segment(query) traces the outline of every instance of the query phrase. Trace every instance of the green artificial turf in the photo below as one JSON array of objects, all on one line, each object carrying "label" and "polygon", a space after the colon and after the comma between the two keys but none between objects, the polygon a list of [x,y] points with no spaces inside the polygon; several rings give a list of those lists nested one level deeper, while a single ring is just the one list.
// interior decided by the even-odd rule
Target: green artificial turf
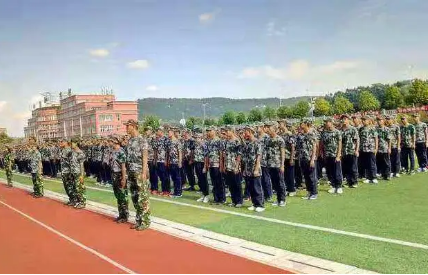
[{"label": "green artificial turf", "polygon": [[[343,195],[333,195],[326,193],[327,186],[321,186],[319,199],[315,201],[305,201],[299,197],[289,198],[287,208],[276,208],[267,205],[266,211],[258,215],[288,221],[314,225],[424,244],[428,244],[428,221],[426,214],[428,207],[428,174],[418,174],[393,180],[390,182],[380,181],[378,185],[369,185],[363,184],[357,189],[345,189]],[[428,273],[428,250],[415,248],[307,229],[199,209],[152,200],[152,212],[154,216],[174,221],[263,244],[356,266],[362,268],[384,273]],[[87,196],[89,200],[115,205],[116,201],[112,193],[87,189]],[[202,204],[194,201],[200,196],[194,192],[185,192],[183,197],[177,201],[251,214],[247,209],[237,209],[228,207]],[[49,180],[45,180],[45,189],[64,193],[62,184]],[[16,174],[14,180],[31,186],[31,179]],[[95,186],[93,179],[87,179],[87,186]],[[4,172],[0,172],[0,177],[5,178]],[[299,195],[303,196],[304,192],[300,190]]]}]

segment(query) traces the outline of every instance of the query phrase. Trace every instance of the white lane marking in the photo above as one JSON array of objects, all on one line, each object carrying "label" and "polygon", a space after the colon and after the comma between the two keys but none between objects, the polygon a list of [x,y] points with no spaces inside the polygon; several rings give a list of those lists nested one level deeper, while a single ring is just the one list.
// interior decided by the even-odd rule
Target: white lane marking
[{"label": "white lane marking", "polygon": [[[207,207],[186,203],[170,200],[163,199],[154,197],[150,197],[150,199],[157,201],[178,205],[204,210],[238,216],[243,217],[271,222],[271,223],[282,224],[290,226],[331,233],[365,239],[406,246],[428,250],[428,245],[388,238],[375,236],[371,235],[347,231],[324,227],[306,224],[287,221],[277,219],[254,215],[241,213],[233,211],[214,208]],[[86,188],[89,189],[112,193],[114,192],[111,190],[87,186]],[[52,181],[60,182],[61,181],[53,180]]]},{"label": "white lane marking", "polygon": [[108,257],[85,245],[69,237],[49,226],[24,213],[10,205],[0,200],[0,204],[2,204],[12,210],[18,213],[28,219],[45,228],[46,229],[63,238],[78,246],[87,251],[95,255],[105,261],[120,269],[125,272],[131,274],[138,274],[128,268],[127,268]]}]

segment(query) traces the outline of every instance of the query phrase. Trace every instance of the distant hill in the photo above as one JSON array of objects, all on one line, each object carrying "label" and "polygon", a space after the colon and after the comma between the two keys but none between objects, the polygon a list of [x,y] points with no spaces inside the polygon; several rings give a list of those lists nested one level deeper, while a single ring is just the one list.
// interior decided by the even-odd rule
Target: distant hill
[{"label": "distant hill", "polygon": [[[193,116],[196,117],[203,117],[203,108],[202,104],[206,103],[206,117],[214,118],[219,117],[226,111],[245,112],[249,112],[251,109],[266,106],[278,108],[280,103],[280,98],[264,98],[242,99],[235,99],[215,97],[213,98],[192,99],[186,98],[146,98],[138,100],[139,110],[139,119],[141,119],[147,115],[155,115],[165,121],[177,121],[182,118],[182,112],[186,118]],[[281,99],[282,106],[290,106],[302,100],[308,100],[310,97],[295,97],[293,98]]]}]

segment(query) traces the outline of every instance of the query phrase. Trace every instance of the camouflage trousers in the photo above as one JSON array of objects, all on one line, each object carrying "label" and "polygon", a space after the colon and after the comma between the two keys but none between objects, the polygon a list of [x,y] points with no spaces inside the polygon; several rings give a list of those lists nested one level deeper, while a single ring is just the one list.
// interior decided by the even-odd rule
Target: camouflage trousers
[{"label": "camouflage trousers", "polygon": [[136,210],[136,221],[137,225],[142,225],[146,227],[150,227],[150,214],[151,216],[149,197],[148,193],[149,187],[149,181],[145,180],[144,182],[139,181],[138,178],[141,172],[128,172],[128,182],[134,207]]},{"label": "camouflage trousers", "polygon": [[11,169],[6,168],[5,173],[6,171],[6,175],[8,186],[13,186],[12,181],[13,174]]},{"label": "camouflage trousers", "polygon": [[44,194],[44,186],[42,176],[41,177],[40,173],[32,173],[32,179],[34,195],[39,195],[43,196]]},{"label": "camouflage trousers", "polygon": [[79,203],[86,204],[86,187],[84,181],[82,182],[80,182],[79,177],[80,179],[80,174],[71,174],[73,185],[75,186],[76,194],[76,202]]},{"label": "camouflage trousers", "polygon": [[126,185],[125,188],[121,188],[122,173],[120,172],[118,173],[112,173],[113,187],[114,194],[117,200],[118,210],[119,214],[119,218],[123,218],[128,219],[129,215],[128,204],[129,204],[128,197],[128,191]]},{"label": "camouflage trousers", "polygon": [[62,173],[62,179],[64,187],[66,193],[69,198],[69,201],[75,203],[77,199],[76,190],[76,186],[73,180],[72,174],[68,173],[64,173],[63,175]]}]

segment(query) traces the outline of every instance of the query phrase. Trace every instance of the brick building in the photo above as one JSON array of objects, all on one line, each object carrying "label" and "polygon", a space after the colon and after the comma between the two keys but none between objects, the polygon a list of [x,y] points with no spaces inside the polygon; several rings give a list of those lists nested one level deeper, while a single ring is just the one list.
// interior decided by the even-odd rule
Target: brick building
[{"label": "brick building", "polygon": [[61,107],[58,120],[59,132],[59,137],[69,137],[80,136],[84,137],[93,136],[107,136],[113,134],[125,134],[126,130],[124,126],[124,122],[130,119],[137,119],[138,115],[138,106],[136,101],[116,101],[114,95],[72,95],[60,101]]},{"label": "brick building", "polygon": [[58,138],[58,114],[60,107],[58,104],[51,104],[53,105],[37,108],[32,111],[32,117],[28,121],[28,125],[24,129],[25,137],[33,136],[40,140],[44,140]]}]

